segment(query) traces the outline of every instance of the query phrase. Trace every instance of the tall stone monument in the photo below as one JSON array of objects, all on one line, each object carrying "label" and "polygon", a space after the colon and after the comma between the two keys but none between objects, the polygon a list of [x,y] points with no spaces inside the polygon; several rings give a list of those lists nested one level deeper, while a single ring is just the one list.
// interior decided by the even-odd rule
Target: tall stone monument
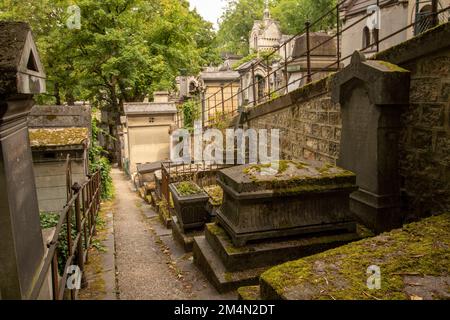
[{"label": "tall stone monument", "polygon": [[28,299],[39,272],[44,252],[35,182],[33,171],[32,158],[29,142],[27,123],[27,117],[34,103],[33,95],[45,92],[45,75],[29,26],[25,23],[1,21],[0,26],[0,290],[2,299]]},{"label": "tall stone monument", "polygon": [[349,66],[334,76],[332,83],[332,98],[334,102],[340,103],[342,116],[342,131],[339,160],[337,164],[341,167],[356,173],[359,190],[351,195],[350,208],[366,225],[378,232],[385,231],[400,226],[402,219],[400,211],[400,186],[398,170],[398,152],[400,121],[400,115],[404,106],[409,103],[410,72],[406,70],[384,61],[367,61],[361,53],[355,52]]}]

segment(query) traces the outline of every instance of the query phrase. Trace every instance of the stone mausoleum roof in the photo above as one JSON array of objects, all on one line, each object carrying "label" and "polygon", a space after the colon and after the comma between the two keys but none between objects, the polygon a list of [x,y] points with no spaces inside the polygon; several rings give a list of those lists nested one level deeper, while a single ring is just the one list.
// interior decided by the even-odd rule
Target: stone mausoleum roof
[{"label": "stone mausoleum roof", "polygon": [[51,147],[74,146],[82,145],[89,140],[89,132],[88,128],[53,128],[49,129],[29,129],[30,145],[32,148]]},{"label": "stone mausoleum roof", "polygon": [[174,103],[168,102],[170,103],[128,103],[124,105],[124,111],[126,115],[139,115],[146,114],[144,115],[153,114],[177,114],[177,109]]}]

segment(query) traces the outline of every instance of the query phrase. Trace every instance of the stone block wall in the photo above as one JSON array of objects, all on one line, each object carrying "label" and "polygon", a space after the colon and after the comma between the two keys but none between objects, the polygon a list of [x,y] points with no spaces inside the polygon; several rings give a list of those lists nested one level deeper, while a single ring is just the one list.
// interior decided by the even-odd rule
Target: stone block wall
[{"label": "stone block wall", "polygon": [[[329,79],[318,82],[289,94],[290,96],[289,105],[275,112],[253,118],[251,113],[251,118],[249,122],[249,127],[257,129],[269,129],[276,128],[280,129],[280,151],[282,159],[307,159],[335,163],[337,159],[339,151],[339,144],[341,132],[341,126],[340,109],[339,105],[332,102],[329,87]],[[277,104],[280,108],[284,100],[280,100],[267,103],[270,104]]]},{"label": "stone block wall", "polygon": [[402,186],[405,191],[407,210],[414,215],[428,215],[432,213],[450,210],[450,77],[450,47],[448,49],[434,54],[425,56],[402,65],[411,72],[410,105],[402,114],[402,130],[400,142],[400,165],[402,180]]},{"label": "stone block wall", "polygon": [[[391,62],[411,71],[410,106],[402,113],[402,127],[399,144],[399,160],[404,212],[407,219],[450,211],[450,22],[436,28],[419,37],[410,40],[377,55],[377,59]],[[256,129],[280,129],[281,138],[280,145],[282,159],[311,159],[335,163],[339,154],[341,127],[340,106],[332,103],[330,96],[330,77],[306,86],[277,99],[258,106],[249,112],[247,125]]]}]

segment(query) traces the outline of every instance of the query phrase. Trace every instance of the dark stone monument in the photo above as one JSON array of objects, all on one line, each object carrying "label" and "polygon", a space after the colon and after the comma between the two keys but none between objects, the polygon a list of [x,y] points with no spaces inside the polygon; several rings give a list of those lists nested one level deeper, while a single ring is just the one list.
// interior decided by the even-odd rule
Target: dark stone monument
[{"label": "dark stone monument", "polygon": [[194,237],[194,262],[202,270],[218,291],[225,292],[244,285],[257,284],[260,274],[274,265],[316,253],[360,239],[364,236],[357,226],[349,209],[349,195],[356,190],[356,178],[353,173],[331,165],[317,162],[304,162],[280,161],[278,172],[271,172],[266,165],[247,165],[228,168],[220,171],[217,180],[224,193],[224,201],[217,214],[216,223],[206,225],[204,237]]},{"label": "dark stone monument", "polygon": [[45,93],[45,75],[28,25],[24,23],[10,22],[0,22],[0,177],[0,291],[3,299],[28,299],[39,272],[44,252],[42,235],[40,225],[39,212],[27,124],[27,117],[34,103],[33,94]]},{"label": "dark stone monument", "polygon": [[310,162],[306,163],[283,161],[280,167],[281,172],[275,175],[264,174],[264,166],[239,166],[226,169],[219,172],[217,181],[224,191],[224,202],[217,214],[217,219],[231,237],[235,246],[243,246],[247,241],[276,238],[319,232],[345,229],[350,232],[354,232],[356,227],[354,220],[349,211],[349,194],[356,190],[355,177],[353,173],[333,166]]},{"label": "dark stone monument", "polygon": [[332,98],[334,102],[340,102],[342,115],[342,133],[338,165],[356,173],[359,190],[351,195],[350,208],[366,225],[378,232],[386,231],[401,225],[400,202],[400,187],[398,169],[398,152],[400,116],[403,107],[409,103],[410,72],[384,61],[367,61],[362,54],[355,52],[350,65],[336,75],[332,81]]}]

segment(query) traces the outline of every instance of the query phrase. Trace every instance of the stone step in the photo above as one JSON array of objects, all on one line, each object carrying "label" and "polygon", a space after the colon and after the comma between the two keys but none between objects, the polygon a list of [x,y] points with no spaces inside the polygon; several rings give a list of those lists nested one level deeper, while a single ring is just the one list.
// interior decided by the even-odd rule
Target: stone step
[{"label": "stone step", "polygon": [[306,237],[297,237],[293,238],[277,239],[247,243],[245,247],[235,247],[224,229],[217,223],[207,224],[205,230],[205,236],[208,243],[224,265],[227,271],[240,271],[249,269],[273,266],[287,261],[294,260],[333,248],[365,238],[361,231],[353,233],[324,233]]},{"label": "stone step", "polygon": [[199,269],[204,273],[207,278],[213,285],[219,293],[226,293],[237,289],[242,286],[255,285],[259,283],[259,276],[269,268],[260,268],[237,272],[228,272],[220,259],[215,253],[211,247],[207,242],[205,236],[201,237],[195,237],[194,240],[193,250],[194,262]]},{"label": "stone step", "polygon": [[172,229],[172,235],[175,241],[182,246],[185,252],[192,252],[193,248],[194,237],[201,236],[204,234],[204,227],[197,229],[189,230],[185,232],[182,231],[181,227],[178,222],[178,218],[175,216],[173,216],[172,225],[171,223]]},{"label": "stone step", "polygon": [[238,294],[238,300],[242,300],[251,301],[261,300],[260,293],[260,286],[256,285],[258,286],[249,286],[241,287],[237,290]]}]

